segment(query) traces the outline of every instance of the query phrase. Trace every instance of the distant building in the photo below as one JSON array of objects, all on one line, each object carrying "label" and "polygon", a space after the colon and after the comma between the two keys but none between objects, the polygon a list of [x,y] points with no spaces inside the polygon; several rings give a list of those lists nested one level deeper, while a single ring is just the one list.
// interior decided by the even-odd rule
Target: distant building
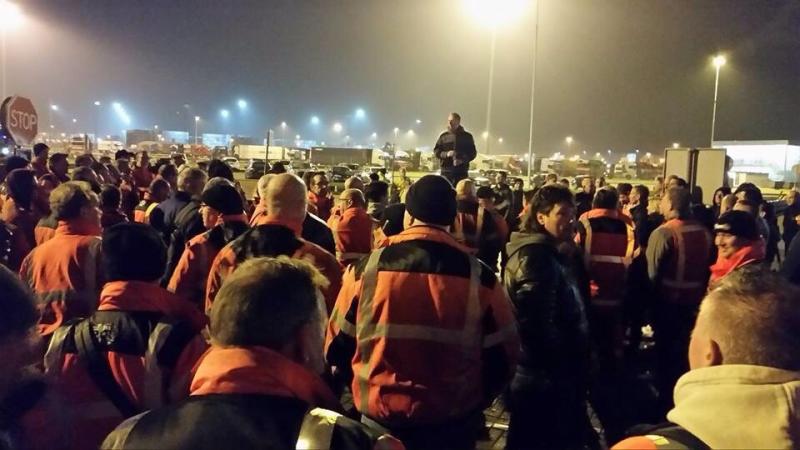
[{"label": "distant building", "polygon": [[713,148],[723,148],[727,150],[727,155],[733,159],[733,166],[730,172],[734,179],[734,184],[758,178],[767,178],[771,181],[786,182],[796,182],[800,177],[800,140],[764,140],[760,141],[713,141]]}]

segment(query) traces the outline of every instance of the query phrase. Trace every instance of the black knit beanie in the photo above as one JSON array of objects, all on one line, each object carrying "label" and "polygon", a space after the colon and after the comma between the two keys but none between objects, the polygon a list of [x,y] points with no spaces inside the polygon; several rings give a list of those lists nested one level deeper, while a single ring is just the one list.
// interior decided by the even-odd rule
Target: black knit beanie
[{"label": "black knit beanie", "polygon": [[410,215],[416,219],[427,223],[445,226],[451,225],[456,217],[457,204],[455,191],[449,181],[440,175],[425,175],[413,184],[408,191],[406,201],[406,208]]},{"label": "black knit beanie", "polygon": [[225,215],[236,215],[244,213],[241,197],[236,189],[232,186],[224,184],[217,184],[203,191],[201,198],[203,203]]}]

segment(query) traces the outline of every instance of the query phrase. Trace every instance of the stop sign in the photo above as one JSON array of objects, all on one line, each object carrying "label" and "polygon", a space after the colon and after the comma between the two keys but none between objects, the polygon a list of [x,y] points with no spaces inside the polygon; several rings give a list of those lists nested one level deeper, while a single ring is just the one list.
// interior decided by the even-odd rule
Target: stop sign
[{"label": "stop sign", "polygon": [[18,96],[14,96],[8,98],[4,101],[0,110],[0,123],[5,131],[14,141],[18,145],[30,144],[35,138],[38,133],[38,117],[34,106],[30,99]]}]

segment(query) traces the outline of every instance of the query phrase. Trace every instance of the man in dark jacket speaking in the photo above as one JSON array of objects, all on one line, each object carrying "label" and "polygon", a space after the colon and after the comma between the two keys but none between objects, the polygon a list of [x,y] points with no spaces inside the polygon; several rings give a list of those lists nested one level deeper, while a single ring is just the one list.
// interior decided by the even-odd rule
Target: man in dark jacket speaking
[{"label": "man in dark jacket speaking", "polygon": [[434,153],[436,157],[440,161],[441,175],[448,179],[454,186],[461,180],[468,177],[469,164],[476,156],[476,150],[473,137],[470,133],[466,132],[460,124],[461,117],[458,113],[452,112],[448,118],[448,126],[447,130],[439,136],[434,148]]}]

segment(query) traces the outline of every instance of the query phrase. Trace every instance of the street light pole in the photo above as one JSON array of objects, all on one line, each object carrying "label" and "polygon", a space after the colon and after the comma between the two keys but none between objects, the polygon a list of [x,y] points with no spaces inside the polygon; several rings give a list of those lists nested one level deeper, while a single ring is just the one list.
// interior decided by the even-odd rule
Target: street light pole
[{"label": "street light pole", "polygon": [[[490,53],[489,74],[488,85],[487,104],[486,125],[485,130],[491,137],[491,124],[492,102],[493,86],[494,66],[497,31],[497,27],[495,24],[492,29]],[[490,155],[490,139],[486,138],[486,154]]]},{"label": "street light pole", "polygon": [[195,145],[196,147],[199,143],[199,138],[198,131],[200,118],[199,116],[195,116]]},{"label": "street light pole", "polygon": [[717,105],[718,95],[718,90],[720,70],[722,66],[726,63],[725,57],[721,55],[718,55],[713,58],[713,63],[716,71],[715,78],[714,97],[712,115],[710,147],[713,147],[713,145],[715,134],[715,125]]},{"label": "street light pole", "polygon": [[534,97],[536,73],[536,64],[538,44],[539,7],[540,2],[537,0],[534,23],[534,47],[532,67],[531,84],[530,107],[529,143],[528,146],[528,180],[530,185],[532,182],[532,169],[534,162],[533,146],[534,118]]}]

